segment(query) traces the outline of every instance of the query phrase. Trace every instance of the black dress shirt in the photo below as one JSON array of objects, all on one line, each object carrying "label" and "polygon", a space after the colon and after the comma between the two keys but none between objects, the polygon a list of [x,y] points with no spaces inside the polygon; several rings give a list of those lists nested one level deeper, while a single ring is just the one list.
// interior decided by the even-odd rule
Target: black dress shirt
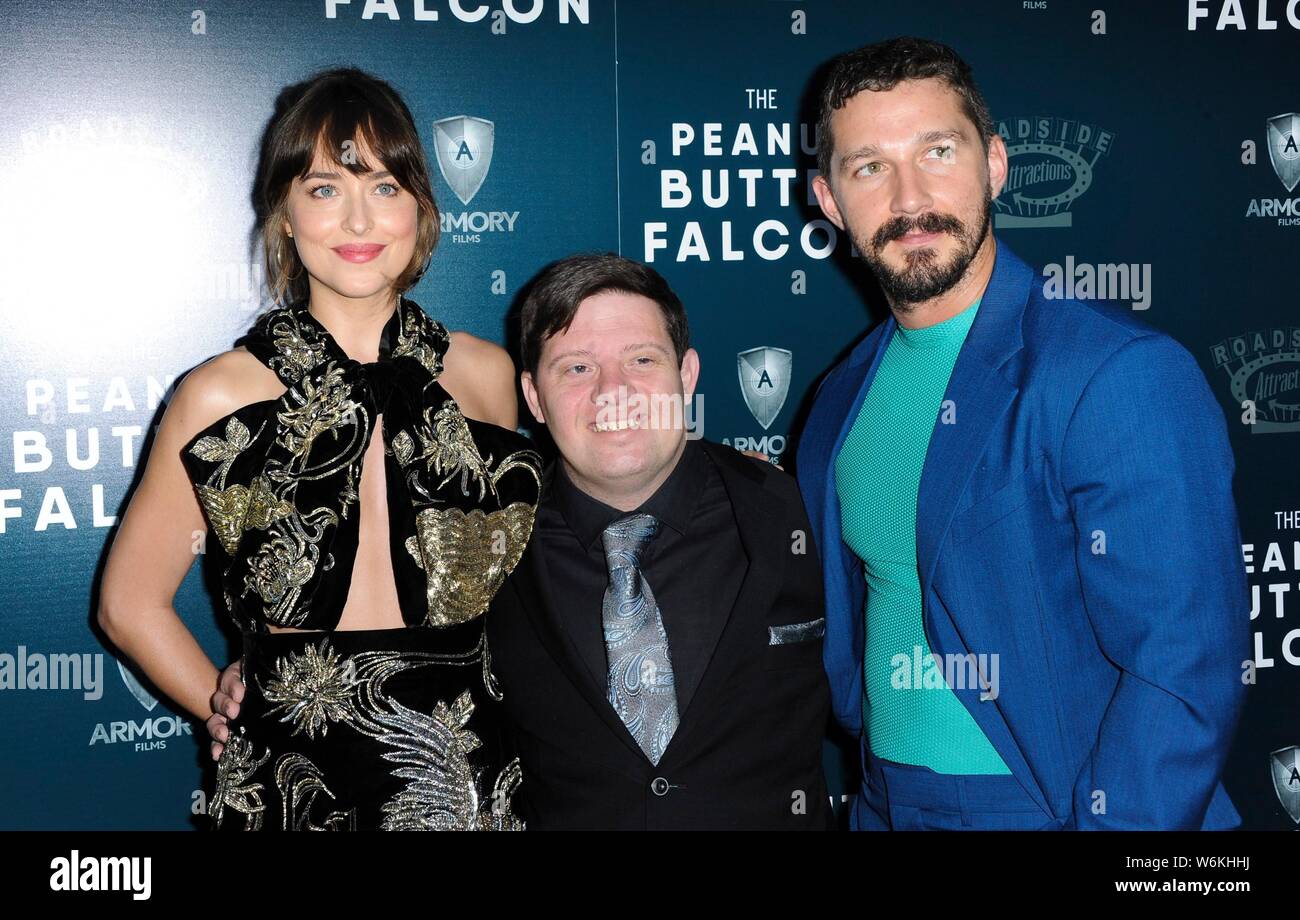
[{"label": "black dress shirt", "polygon": [[679,714],[685,711],[706,667],[709,647],[700,628],[706,611],[719,603],[729,610],[738,592],[747,561],[729,498],[715,465],[696,440],[688,440],[675,468],[655,493],[634,511],[620,511],[586,494],[566,475],[562,462],[557,461],[538,508],[536,537],[544,555],[557,608],[588,666],[603,684],[608,672],[602,620],[602,603],[609,579],[602,537],[605,528],[618,519],[643,512],[658,518],[661,527],[642,556],[642,572],[658,604],[668,640]]}]

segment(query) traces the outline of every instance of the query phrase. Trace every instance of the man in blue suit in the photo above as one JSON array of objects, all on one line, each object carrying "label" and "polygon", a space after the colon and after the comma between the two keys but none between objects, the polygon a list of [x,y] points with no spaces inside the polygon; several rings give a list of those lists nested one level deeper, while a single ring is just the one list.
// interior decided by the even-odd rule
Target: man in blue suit
[{"label": "man in blue suit", "polygon": [[991,206],[1007,175],[1007,153],[965,62],[939,43],[901,37],[837,58],[822,96],[817,197],[828,219],[848,233],[880,284],[892,311],[822,382],[797,455],[799,482],[823,558],[827,608],[824,654],[836,719],[863,748],[863,787],[850,815],[852,828],[1098,829],[1229,828],[1241,822],[1219,779],[1245,694],[1249,610],[1231,482],[1234,466],[1222,415],[1194,358],[1173,339],[1109,305],[1045,298],[1043,279],[990,233]]}]

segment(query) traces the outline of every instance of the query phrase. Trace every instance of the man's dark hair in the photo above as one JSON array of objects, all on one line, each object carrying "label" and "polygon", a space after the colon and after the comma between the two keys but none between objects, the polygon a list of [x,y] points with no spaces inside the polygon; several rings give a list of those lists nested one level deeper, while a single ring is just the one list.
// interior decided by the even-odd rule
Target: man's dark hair
[{"label": "man's dark hair", "polygon": [[681,301],[661,275],[649,266],[613,253],[573,255],[551,264],[534,280],[521,309],[520,324],[521,356],[525,370],[536,376],[544,341],[568,329],[581,303],[589,297],[606,292],[619,292],[643,296],[655,302],[661,310],[679,365],[689,346],[689,333],[686,314]]},{"label": "man's dark hair", "polygon": [[831,129],[831,114],[863,91],[891,91],[900,81],[938,78],[943,80],[960,96],[963,112],[975,126],[986,153],[995,129],[986,101],[974,82],[970,66],[950,47],[935,41],[914,37],[897,37],[847,52],[834,60],[822,91],[819,115],[817,164],[821,174],[830,182],[834,142]]}]

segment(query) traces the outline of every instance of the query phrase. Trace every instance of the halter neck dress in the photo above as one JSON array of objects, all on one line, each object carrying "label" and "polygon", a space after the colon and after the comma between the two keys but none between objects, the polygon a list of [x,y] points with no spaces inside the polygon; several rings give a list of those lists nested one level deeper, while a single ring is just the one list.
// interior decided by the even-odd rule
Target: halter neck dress
[{"label": "halter neck dress", "polygon": [[[483,619],[492,598],[518,562],[531,533],[540,487],[541,460],[528,439],[510,430],[468,418],[438,381],[450,340],[446,329],[410,300],[401,296],[382,331],[378,361],[363,364],[350,358],[302,302],[263,313],[237,342],[277,374],[287,388],[280,397],[248,404],[206,427],[185,444],[181,455],[215,539],[210,541],[226,611],[243,635],[244,701],[220,760],[208,811],[214,829],[519,829],[510,800],[522,780],[501,715],[501,692],[493,675]],[[338,630],[359,546],[361,465],[381,414],[390,554],[403,629]],[[270,625],[308,632],[269,632]]]}]

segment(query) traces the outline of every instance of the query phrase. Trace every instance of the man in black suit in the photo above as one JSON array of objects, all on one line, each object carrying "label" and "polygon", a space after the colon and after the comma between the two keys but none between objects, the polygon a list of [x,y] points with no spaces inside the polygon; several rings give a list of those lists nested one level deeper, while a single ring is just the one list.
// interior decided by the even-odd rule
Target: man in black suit
[{"label": "man in black suit", "polygon": [[560,455],[546,475],[533,538],[488,616],[489,647],[517,733],[525,780],[516,801],[529,829],[826,829],[831,818],[820,760],[829,700],[821,653],[824,625],[821,575],[801,497],[792,476],[723,445],[688,438],[684,421],[700,370],[681,303],[661,276],[645,265],[610,254],[572,257],[553,264],[535,280],[521,313],[522,386],[529,409],[548,428]]},{"label": "man in black suit", "polygon": [[[685,420],[700,368],[681,303],[662,277],[648,266],[610,254],[572,257],[553,264],[535,280],[522,311],[523,392],[533,416],[547,427],[561,455],[546,471],[532,537],[520,562],[497,594],[487,619],[491,661],[516,733],[524,781],[513,802],[530,829],[828,829],[831,817],[822,768],[822,741],[829,716],[829,690],[822,662],[824,606],[821,570],[796,480],[780,469],[709,441],[688,439]],[[208,725],[216,757],[242,694],[237,662],[224,671]]]}]

